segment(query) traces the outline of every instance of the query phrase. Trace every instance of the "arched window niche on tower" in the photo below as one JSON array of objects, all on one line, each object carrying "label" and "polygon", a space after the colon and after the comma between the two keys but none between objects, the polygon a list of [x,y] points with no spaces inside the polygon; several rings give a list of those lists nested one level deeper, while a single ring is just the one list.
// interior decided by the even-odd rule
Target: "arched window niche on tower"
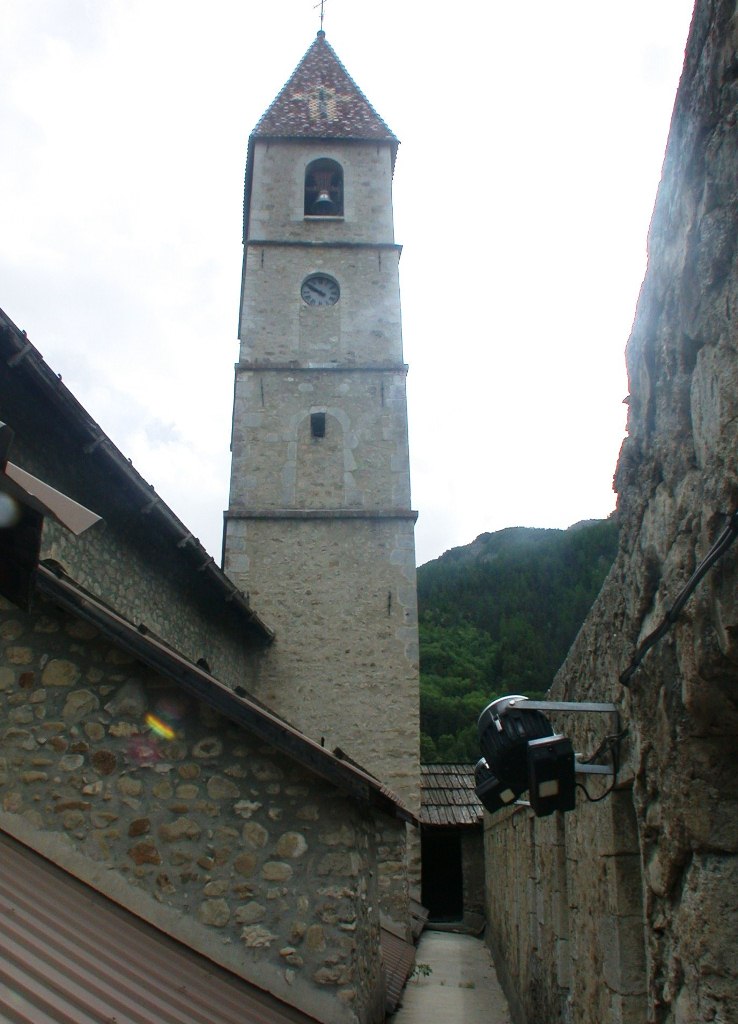
[{"label": "arched window niche on tower", "polygon": [[304,217],[342,217],[344,208],[343,199],[343,168],[337,161],[327,158],[319,158],[308,164],[305,173],[304,196]]}]

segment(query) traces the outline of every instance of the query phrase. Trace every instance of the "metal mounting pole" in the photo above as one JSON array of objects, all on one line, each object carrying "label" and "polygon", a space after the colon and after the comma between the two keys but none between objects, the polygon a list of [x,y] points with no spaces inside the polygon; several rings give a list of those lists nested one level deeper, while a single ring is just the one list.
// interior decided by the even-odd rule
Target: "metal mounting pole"
[{"label": "metal mounting pole", "polygon": [[561,711],[580,712],[613,713],[618,712],[619,708],[616,704],[608,702],[569,702],[541,701],[525,699],[519,701],[511,699],[507,707],[518,707],[541,711]]}]

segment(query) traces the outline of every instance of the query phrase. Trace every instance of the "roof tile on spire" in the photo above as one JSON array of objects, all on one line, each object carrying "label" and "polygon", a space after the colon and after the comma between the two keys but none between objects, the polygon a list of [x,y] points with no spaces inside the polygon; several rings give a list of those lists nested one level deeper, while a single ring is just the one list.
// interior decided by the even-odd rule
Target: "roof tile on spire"
[{"label": "roof tile on spire", "polygon": [[320,31],[286,84],[258,122],[252,134],[252,138],[333,138],[361,140],[383,140],[397,146],[397,139],[351,78],[325,37],[324,32]]}]

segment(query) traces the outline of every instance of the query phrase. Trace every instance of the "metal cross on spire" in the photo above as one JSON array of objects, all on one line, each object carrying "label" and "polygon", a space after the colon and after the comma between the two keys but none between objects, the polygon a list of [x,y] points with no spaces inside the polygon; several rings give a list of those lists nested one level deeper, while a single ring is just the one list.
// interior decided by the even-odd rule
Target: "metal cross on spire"
[{"label": "metal cross on spire", "polygon": [[327,0],[320,0],[320,3],[314,5],[314,9],[320,8],[320,32],[323,32],[324,10],[324,5]]}]

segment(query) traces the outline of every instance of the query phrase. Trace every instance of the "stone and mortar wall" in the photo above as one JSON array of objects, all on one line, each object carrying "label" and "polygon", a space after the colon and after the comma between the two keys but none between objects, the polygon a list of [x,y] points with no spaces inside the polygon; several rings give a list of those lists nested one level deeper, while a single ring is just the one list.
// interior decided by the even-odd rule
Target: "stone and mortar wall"
[{"label": "stone and mortar wall", "polygon": [[[359,242],[367,240],[367,229],[371,228],[371,241],[389,243],[394,241],[392,206],[388,200],[392,186],[392,157],[389,143],[342,140],[257,140],[254,147],[254,164],[249,229],[249,238],[257,240],[277,238],[290,241]],[[312,161],[321,158],[335,159],[342,167],[344,178],[344,212],[342,217],[304,218],[304,192],[305,170]]]},{"label": "stone and mortar wall", "polygon": [[248,585],[254,602],[274,626],[277,638],[256,667],[251,687],[255,696],[317,741],[323,739],[328,750],[340,747],[399,795],[413,812],[419,808],[419,735],[417,623],[413,523],[400,520],[296,521],[230,520],[226,568],[238,585]]},{"label": "stone and mortar wall", "polygon": [[[550,693],[553,699],[615,699],[621,706],[621,725],[628,727],[619,791],[600,804],[580,804],[563,822],[566,875],[568,952],[557,976],[553,942],[558,927],[554,895],[561,890],[561,872],[552,862],[556,820],[534,820],[520,810],[487,820],[489,909],[495,949],[518,1021],[562,1018],[580,1024],[594,1021],[667,1024],[738,1020],[738,972],[734,948],[738,925],[738,777],[734,771],[738,723],[738,555],[736,545],[702,581],[669,636],[650,651],[626,689],[617,682],[639,642],[655,628],[738,505],[738,276],[735,257],[738,234],[738,20],[734,0],[698,0],[650,235],[649,264],[627,353],[631,389],[628,430],[616,474],[622,542],[615,564]],[[592,751],[610,726],[588,715],[558,721],[579,750]],[[507,872],[507,903],[499,884],[499,872]],[[590,780],[593,793],[605,787]]]},{"label": "stone and mortar wall", "polygon": [[[400,252],[394,248],[391,189],[392,181],[390,146],[363,143],[259,142],[255,145],[248,244],[246,249],[240,330],[242,363],[283,363],[300,358],[306,362],[329,363],[333,361],[368,364],[402,362],[398,264]],[[344,168],[344,216],[340,218],[304,218],[304,172],[310,162],[321,157],[336,159]],[[337,278],[342,294],[337,304],[329,308],[307,307],[300,297],[300,287],[306,275],[320,271]],[[278,243],[259,247],[258,242]]]},{"label": "stone and mortar wall", "polygon": [[464,828],[461,833],[461,847],[463,898],[463,918],[465,927],[474,932],[482,931],[485,921],[485,881],[483,843],[483,837],[479,828]]},{"label": "stone and mortar wall", "polygon": [[147,535],[138,541],[116,530],[109,519],[77,537],[47,519],[44,524],[41,559],[49,558],[63,565],[74,580],[132,622],[143,625],[194,662],[204,658],[214,676],[231,687],[241,686],[249,690],[252,671],[253,650],[243,636],[243,618],[227,603],[225,591],[207,593],[202,579],[196,578],[193,566],[177,564],[180,554],[171,538],[164,540],[158,532],[142,524]]},{"label": "stone and mortar wall", "polygon": [[[31,614],[0,600],[0,787],[3,827],[125,906],[238,974],[327,1022],[383,1020],[383,989],[379,953],[379,887],[376,869],[377,843],[401,845],[405,826],[386,817],[370,815],[342,794],[176,689],[176,684],[151,672],[95,632],[94,628],[44,602]],[[169,740],[150,727],[150,713],[175,731]]]},{"label": "stone and mortar wall", "polygon": [[[260,373],[239,370],[236,377],[230,509],[346,509],[389,510],[410,508],[410,491],[405,372],[291,371]],[[310,414],[316,411],[327,413],[325,437],[311,437]]]},{"label": "stone and mortar wall", "polygon": [[[273,245],[261,246],[254,244],[245,250],[244,310],[242,315],[240,362],[242,366],[297,363],[305,366],[326,365],[396,365],[402,363],[399,278],[399,254],[395,249]],[[319,272],[335,277],[340,287],[340,300],[331,307],[307,306],[301,297],[301,286],[307,276]]]},{"label": "stone and mortar wall", "polygon": [[556,1021],[619,1024],[643,1024],[647,1018],[646,976],[640,858],[632,791],[626,787],[599,804],[581,804],[574,813],[539,819],[523,807],[504,811],[487,821],[486,833],[488,939],[516,1022]]}]

